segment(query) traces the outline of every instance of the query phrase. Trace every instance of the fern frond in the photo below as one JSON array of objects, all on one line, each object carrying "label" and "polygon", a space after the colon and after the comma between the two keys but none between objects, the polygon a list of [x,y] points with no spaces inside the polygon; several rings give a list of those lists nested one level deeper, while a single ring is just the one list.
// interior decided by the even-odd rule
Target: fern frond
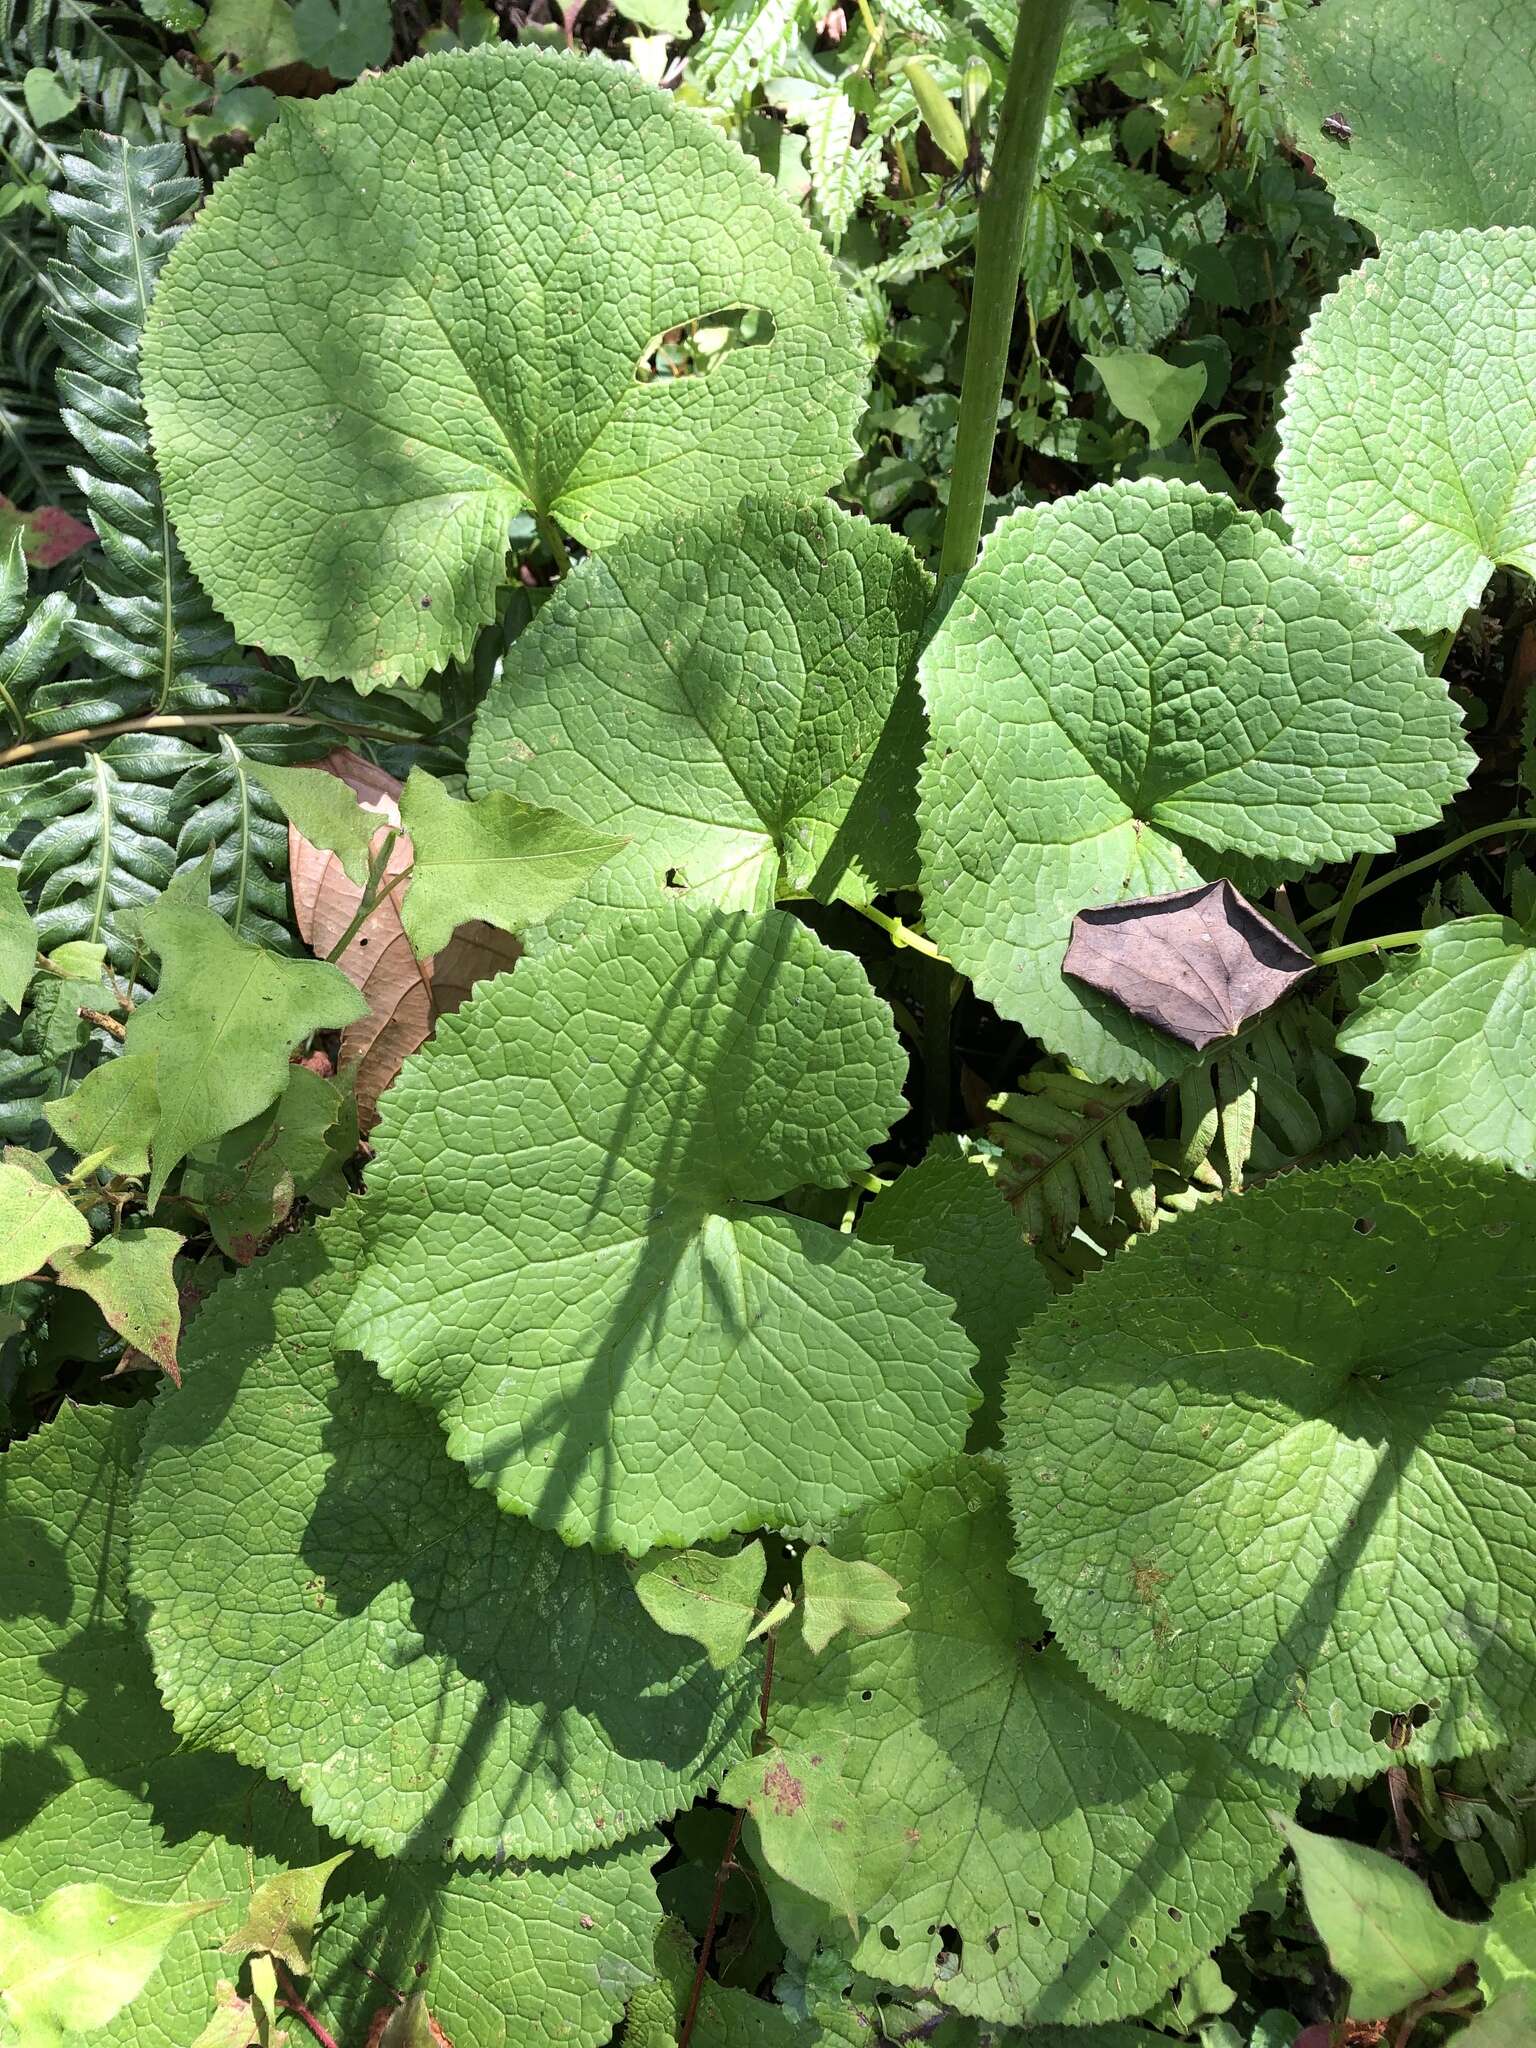
[{"label": "fern frond", "polygon": [[1280,1171],[1341,1141],[1360,1117],[1356,1091],[1334,1052],[1332,1025],[1313,1005],[1295,999],[1229,1044],[1216,1056],[1194,1056],[1168,1097],[1164,1132],[1149,1136],[1159,1090],[1127,1085],[1094,1085],[1049,1060],[1038,1063],[1014,1091],[991,1098],[988,1137],[998,1150],[994,1173],[1030,1241],[1061,1253],[1084,1233],[1090,1260],[1200,1202],[1241,1189],[1246,1177]]},{"label": "fern frond", "polygon": [[297,947],[287,923],[288,830],[286,819],[264,789],[250,776],[245,754],[224,735],[218,757],[205,755],[184,774],[173,795],[172,818],[176,833],[174,852],[176,872],[197,866],[210,856],[209,901],[235,932],[278,952],[293,953]]},{"label": "fern frond", "polygon": [[160,495],[140,393],[137,355],[156,280],[176,238],[177,224],[199,192],[177,145],[136,145],[98,135],[64,158],[70,184],[54,197],[54,209],[67,228],[67,260],[52,266],[56,305],[49,317],[66,359],[58,379],[63,419],[92,462],[71,472],[101,542],[102,556],[75,634],[96,674],[32,704],[33,728],[44,733],[116,717],[218,708],[233,688],[272,700],[282,688],[243,650],[198,585],[182,555]]},{"label": "fern frond", "polygon": [[176,787],[188,769],[207,760],[197,748],[165,734],[129,734],[95,748],[72,750],[47,772],[37,774],[35,766],[0,771],[0,812],[9,826],[24,823],[37,827],[19,855],[18,880],[36,920],[40,947],[46,952],[71,939],[104,944],[114,969],[122,975],[135,973],[139,954],[129,915],[156,900],[175,871]]},{"label": "fern frond", "polygon": [[8,549],[0,559],[0,711],[18,736],[25,731],[25,706],[34,694],[53,680],[70,656],[70,629],[74,618],[74,604],[66,592],[56,591],[28,605],[28,572],[20,533],[13,533]]}]

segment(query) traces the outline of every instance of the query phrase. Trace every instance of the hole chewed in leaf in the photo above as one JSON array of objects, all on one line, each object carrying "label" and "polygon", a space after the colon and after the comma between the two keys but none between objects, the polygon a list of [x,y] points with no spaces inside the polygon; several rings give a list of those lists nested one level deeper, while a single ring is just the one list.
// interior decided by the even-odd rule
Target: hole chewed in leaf
[{"label": "hole chewed in leaf", "polygon": [[710,375],[732,353],[769,344],[775,339],[776,325],[772,313],[763,307],[729,306],[664,331],[650,342],[636,363],[635,381],[642,384],[666,384]]},{"label": "hole chewed in leaf", "polygon": [[1139,1019],[1199,1050],[1234,1034],[1275,1003],[1311,971],[1311,958],[1257,911],[1227,880],[1197,887],[1083,910],[1076,915],[1062,971],[1113,998]]}]

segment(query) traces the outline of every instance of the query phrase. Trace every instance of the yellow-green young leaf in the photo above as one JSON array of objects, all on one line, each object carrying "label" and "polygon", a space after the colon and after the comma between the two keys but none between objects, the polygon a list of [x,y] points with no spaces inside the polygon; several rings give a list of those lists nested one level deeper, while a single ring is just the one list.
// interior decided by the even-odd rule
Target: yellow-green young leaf
[{"label": "yellow-green young leaf", "polygon": [[101,1883],[67,1885],[52,1893],[30,1914],[0,1909],[0,2017],[9,2023],[4,2036],[8,2048],[57,2048],[67,2035],[102,2028],[148,1984],[168,1943],[188,1921],[212,1909],[216,1901],[161,1905],[124,1900]]},{"label": "yellow-green young leaf", "polygon": [[904,1825],[898,1809],[859,1802],[836,1761],[836,1742],[807,1746],[779,1747],[738,1764],[720,1787],[723,1802],[746,1810],[753,1851],[791,1885],[830,1906],[852,1929],[869,1908],[893,1887],[918,1837]]},{"label": "yellow-green young leaf", "polygon": [[766,1558],[760,1542],[753,1542],[725,1558],[700,1549],[661,1557],[637,1573],[635,1592],[652,1620],[669,1634],[685,1636],[703,1645],[712,1667],[724,1670],[740,1656],[757,1623],[757,1603],[766,1570]]},{"label": "yellow-green young leaf", "polygon": [[960,169],[966,162],[968,150],[965,128],[952,103],[922,62],[915,58],[907,61],[903,67],[920,112],[933,140],[955,169]]},{"label": "yellow-green young leaf", "polygon": [[95,1067],[69,1095],[43,1105],[50,1128],[82,1159],[92,1159],[113,1173],[137,1177],[148,1170],[150,1144],[159,1121],[160,1107],[156,1082],[158,1061],[157,1053],[124,1053]]},{"label": "yellow-green young leaf", "polygon": [[251,1119],[280,1096],[287,1080],[290,1054],[317,1030],[340,1028],[366,1015],[366,1000],[337,968],[319,963],[287,960],[235,936],[212,909],[166,894],[141,916],[144,937],[160,958],[158,994],[134,1010],[125,1032],[128,1053],[157,1052],[161,1118],[150,1145],[153,1168],[148,1194],[153,1209],[171,1171],[188,1152]]},{"label": "yellow-green young leaf", "polygon": [[320,848],[335,853],[346,876],[360,888],[367,878],[372,838],[382,827],[378,814],[364,811],[350,787],[339,777],[317,767],[282,767],[248,760],[247,771],[271,795],[289,821],[305,839]]},{"label": "yellow-green young leaf", "polygon": [[352,1852],[344,1850],[332,1858],[304,1868],[280,1872],[266,1879],[254,1893],[244,1922],[222,1945],[223,1953],[244,1956],[258,1951],[270,1954],[296,1974],[308,1976],[312,1962],[316,1924],[329,1878]]},{"label": "yellow-green young leaf", "polygon": [[624,838],[599,833],[558,811],[542,809],[500,793],[473,802],[457,801],[433,776],[418,768],[413,769],[400,799],[401,821],[412,841],[414,862],[401,917],[418,959],[437,953],[460,924],[479,919],[516,933],[548,919],[627,843]]},{"label": "yellow-green young leaf", "polygon": [[178,1233],[159,1228],[126,1229],[83,1250],[58,1253],[52,1259],[61,1284],[87,1294],[97,1305],[109,1326],[179,1383],[177,1348],[180,1331],[180,1307],[173,1267],[184,1240]]},{"label": "yellow-green young leaf", "polygon": [[19,1012],[24,994],[36,968],[38,946],[36,928],[21,896],[14,868],[0,868],[0,1002],[14,1012]]},{"label": "yellow-green young leaf", "polygon": [[258,1117],[189,1157],[183,1167],[179,1193],[202,1208],[218,1247],[239,1264],[250,1263],[271,1233],[286,1221],[300,1195],[326,1209],[345,1199],[348,1188],[340,1169],[357,1148],[357,1107],[346,1085],[292,1065],[281,1099]]},{"label": "yellow-green young leaf", "polygon": [[1503,1994],[1474,2016],[1466,2028],[1455,2036],[1457,2048],[1529,2048],[1536,2037],[1536,1987],[1526,1984]]},{"label": "yellow-green young leaf", "polygon": [[256,2023],[250,2001],[239,1996],[232,1982],[220,1978],[216,1986],[214,2011],[207,2024],[192,2043],[192,2048],[248,2048],[256,2033]]},{"label": "yellow-green young leaf", "polygon": [[1207,373],[1204,365],[1176,366],[1146,352],[1127,349],[1086,358],[1099,373],[1112,403],[1121,414],[1145,428],[1151,448],[1159,449],[1176,439],[1187,424],[1206,387]]},{"label": "yellow-green young leaf", "polygon": [[279,2003],[279,1991],[275,1965],[270,1955],[259,1953],[250,1957],[248,1968],[252,1997],[253,2016],[256,2024],[256,2048],[280,2048],[281,2035],[275,2025]]},{"label": "yellow-green young leaf", "polygon": [[9,1284],[39,1270],[46,1261],[62,1250],[89,1245],[92,1233],[89,1224],[56,1184],[9,1157],[0,1166],[0,1285]]},{"label": "yellow-green young leaf", "polygon": [[803,1594],[802,1631],[807,1647],[818,1656],[844,1628],[857,1638],[881,1635],[893,1628],[910,1612],[893,1577],[867,1560],[844,1559],[817,1545],[806,1553],[803,1568]]},{"label": "yellow-green young leaf", "polygon": [[1479,1925],[1454,1920],[1439,1909],[1425,1884],[1391,1857],[1358,1844],[1320,1834],[1276,1817],[1295,1857],[1305,1904],[1335,1970],[1350,1984],[1349,2016],[1360,2021],[1387,2017],[1445,1985],[1460,1967],[1478,1953],[1484,1932]]},{"label": "yellow-green young leaf", "polygon": [[[305,675],[352,676],[364,687],[420,678],[467,650],[496,610],[511,515],[528,510],[597,548],[672,515],[771,489],[815,494],[843,471],[867,373],[850,304],[812,232],[734,143],[617,64],[494,43],[400,67],[322,100],[293,101],[236,179],[222,183],[161,274],[146,335],[142,376],[167,503],[194,570],[242,639],[291,656]],[[765,313],[758,343],[724,351],[703,374],[647,378],[636,373],[662,334],[737,307]]]}]

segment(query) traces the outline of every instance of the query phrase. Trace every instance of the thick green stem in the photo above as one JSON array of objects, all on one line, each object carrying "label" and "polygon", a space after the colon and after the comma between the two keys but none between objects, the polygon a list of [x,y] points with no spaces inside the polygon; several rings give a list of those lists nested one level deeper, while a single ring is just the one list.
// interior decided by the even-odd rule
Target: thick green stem
[{"label": "thick green stem", "polygon": [[1329,966],[1386,949],[1402,948],[1421,945],[1430,934],[1423,929],[1384,935],[1354,942],[1318,953],[1314,957],[1313,964],[1317,966]]},{"label": "thick green stem", "polygon": [[1022,0],[990,174],[980,207],[974,283],[955,454],[940,566],[941,578],[968,572],[977,555],[1018,294],[1018,283],[1027,213],[1035,184],[1040,142],[1071,0]]}]

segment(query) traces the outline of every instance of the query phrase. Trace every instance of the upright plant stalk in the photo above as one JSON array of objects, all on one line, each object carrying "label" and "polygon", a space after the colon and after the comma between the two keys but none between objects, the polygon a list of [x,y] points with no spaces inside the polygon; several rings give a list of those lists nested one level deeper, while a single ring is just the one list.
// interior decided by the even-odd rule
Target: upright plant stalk
[{"label": "upright plant stalk", "polygon": [[1013,327],[1027,211],[1034,190],[1042,131],[1071,0],[1022,0],[989,179],[980,206],[974,285],[954,461],[940,567],[941,578],[970,571],[980,540],[993,449]]}]

